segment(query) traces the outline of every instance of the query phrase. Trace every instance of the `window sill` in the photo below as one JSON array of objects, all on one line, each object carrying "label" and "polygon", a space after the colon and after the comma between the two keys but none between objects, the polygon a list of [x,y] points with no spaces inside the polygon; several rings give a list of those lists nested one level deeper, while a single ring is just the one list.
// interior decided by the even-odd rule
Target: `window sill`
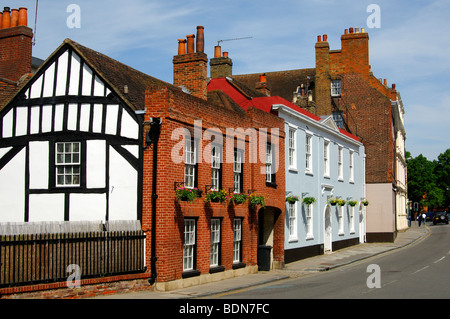
[{"label": "window sill", "polygon": [[200,271],[196,270],[187,270],[182,273],[182,278],[188,278],[198,276],[200,275]]},{"label": "window sill", "polygon": [[235,262],[237,263],[233,263],[232,269],[237,269],[246,267],[246,264],[242,262]]},{"label": "window sill", "polygon": [[277,184],[272,182],[267,182],[266,180],[266,186],[268,187],[277,188]]},{"label": "window sill", "polygon": [[309,170],[305,171],[305,175],[307,175],[314,176],[314,175],[313,171],[307,171]]},{"label": "window sill", "polygon": [[225,267],[223,266],[213,266],[211,267],[210,268],[209,273],[211,274],[225,271]]},{"label": "window sill", "polygon": [[289,238],[288,242],[290,243],[294,242],[298,242],[298,238],[296,237],[293,237]]},{"label": "window sill", "polygon": [[305,239],[306,240],[314,240],[314,236],[312,235],[307,235]]},{"label": "window sill", "polygon": [[287,169],[291,172],[298,173],[298,169],[294,167],[290,167]]}]

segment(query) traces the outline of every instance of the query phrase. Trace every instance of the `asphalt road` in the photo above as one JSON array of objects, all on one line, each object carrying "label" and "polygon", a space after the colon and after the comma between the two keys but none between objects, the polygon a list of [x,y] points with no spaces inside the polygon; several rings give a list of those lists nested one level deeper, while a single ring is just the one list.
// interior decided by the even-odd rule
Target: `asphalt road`
[{"label": "asphalt road", "polygon": [[352,298],[365,299],[450,299],[450,225],[442,224],[433,225],[428,223],[431,235],[410,246],[342,267],[324,272],[320,272],[304,277],[280,281],[275,284],[270,284],[216,296],[221,299],[238,299],[242,298],[251,299],[319,299],[323,298],[328,299],[338,298],[343,300]]}]

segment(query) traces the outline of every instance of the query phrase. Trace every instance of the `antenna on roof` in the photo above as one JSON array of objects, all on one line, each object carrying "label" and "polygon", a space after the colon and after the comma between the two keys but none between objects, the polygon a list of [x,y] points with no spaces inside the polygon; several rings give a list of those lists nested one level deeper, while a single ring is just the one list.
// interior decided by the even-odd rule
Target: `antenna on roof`
[{"label": "antenna on roof", "polygon": [[226,39],[222,40],[218,40],[218,44],[216,45],[220,45],[221,42],[228,41],[233,41],[238,40],[249,39],[253,37],[242,37],[240,38]]},{"label": "antenna on roof", "polygon": [[37,22],[38,6],[38,0],[36,0],[36,4],[35,17],[35,22],[33,36],[32,45],[34,46],[36,43],[36,28]]}]

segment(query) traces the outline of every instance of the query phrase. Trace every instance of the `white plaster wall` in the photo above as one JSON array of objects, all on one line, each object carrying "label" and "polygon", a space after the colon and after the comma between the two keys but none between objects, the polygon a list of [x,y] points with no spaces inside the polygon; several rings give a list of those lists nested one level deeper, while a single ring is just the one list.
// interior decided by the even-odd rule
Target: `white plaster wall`
[{"label": "white plaster wall", "polygon": [[49,185],[49,141],[35,141],[29,143],[29,156],[30,160],[29,165],[30,177],[30,189],[48,189]]},{"label": "white plaster wall", "polygon": [[137,217],[137,182],[138,178],[137,171],[119,154],[110,146],[110,168],[109,211],[109,220],[135,220]]},{"label": "white plaster wall", "polygon": [[64,221],[64,207],[65,199],[64,194],[31,194],[29,197],[29,222],[52,221]]},{"label": "white plaster wall", "polygon": [[0,222],[24,222],[24,209],[25,187],[25,147],[0,171],[0,203],[2,203],[0,211]]},{"label": "white plaster wall", "polygon": [[98,220],[105,221],[106,215],[106,194],[70,194],[69,215],[69,221],[96,221]]}]

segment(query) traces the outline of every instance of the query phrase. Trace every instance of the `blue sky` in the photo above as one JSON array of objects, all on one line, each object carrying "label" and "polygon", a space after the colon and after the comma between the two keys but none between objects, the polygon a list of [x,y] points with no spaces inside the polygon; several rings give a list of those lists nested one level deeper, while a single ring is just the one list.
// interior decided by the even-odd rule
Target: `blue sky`
[{"label": "blue sky", "polygon": [[[73,0],[69,1],[39,0],[36,30],[36,44],[33,48],[33,55],[45,60],[65,39],[69,38],[159,79],[172,83],[172,58],[177,52],[177,39],[196,32],[196,25],[205,26],[205,51],[211,58],[218,40],[246,37],[251,39],[221,42],[222,51],[228,51],[233,63],[233,74],[254,73],[315,67],[314,46],[318,35],[327,34],[331,49],[340,49],[340,36],[348,27],[364,27],[369,34],[370,63],[376,78],[386,78],[389,85],[395,83],[405,107],[406,148],[414,157],[422,153],[431,161],[450,147],[448,130],[450,122],[450,21],[450,0],[385,0],[379,1],[343,0],[339,1],[325,0],[300,1],[296,0],[251,0],[152,0],[102,1]],[[26,1],[11,0],[3,5],[13,8],[27,6],[29,10],[28,21],[30,27],[34,29],[36,0]],[[69,4],[76,4],[80,9],[80,28],[68,28],[67,20],[73,12],[66,12]],[[369,4],[376,4],[380,9],[380,28],[368,28],[367,20],[373,12],[366,12]]]}]

